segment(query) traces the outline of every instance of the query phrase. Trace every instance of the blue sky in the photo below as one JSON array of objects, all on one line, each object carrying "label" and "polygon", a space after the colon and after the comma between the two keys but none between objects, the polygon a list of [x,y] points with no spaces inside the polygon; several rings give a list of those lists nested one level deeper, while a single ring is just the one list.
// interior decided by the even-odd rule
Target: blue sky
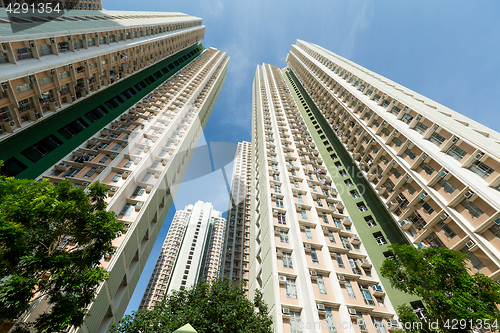
[{"label": "blue sky", "polygon": [[[324,47],[498,131],[500,127],[498,107],[493,98],[500,93],[500,82],[497,78],[500,72],[500,1],[424,0],[312,0],[306,1],[288,0],[284,1],[260,0],[192,0],[172,1],[144,0],[138,1],[104,0],[104,9],[116,10],[175,11],[201,17],[206,27],[204,45],[225,51],[231,57],[227,79],[205,130],[205,142],[237,142],[250,139],[251,123],[251,87],[256,66],[265,62],[284,67],[286,55],[298,38]],[[187,204],[200,200],[213,202],[216,209],[227,210],[228,195],[221,170],[181,185],[175,203],[176,208],[181,209]],[[127,311],[137,308],[155,262],[174,210],[172,208]],[[229,177],[232,169],[230,163],[225,169]],[[187,173],[196,171],[193,162]]]}]

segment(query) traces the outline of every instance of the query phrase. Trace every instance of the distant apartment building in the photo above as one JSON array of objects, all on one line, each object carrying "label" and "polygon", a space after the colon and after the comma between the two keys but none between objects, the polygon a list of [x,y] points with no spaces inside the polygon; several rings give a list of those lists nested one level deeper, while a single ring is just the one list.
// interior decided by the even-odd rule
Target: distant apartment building
[{"label": "distant apartment building", "polygon": [[304,110],[298,106],[300,99],[296,100],[285,72],[274,66],[266,64],[257,67],[253,87],[251,206],[249,293],[251,299],[257,290],[261,290],[274,318],[274,332],[381,332],[386,329],[395,331],[397,322],[394,309],[369,255],[353,221],[367,207],[359,206],[355,210],[347,209],[306,124]]},{"label": "distant apartment building", "polygon": [[251,179],[251,142],[239,142],[235,156],[233,167],[230,196],[227,218],[227,227],[225,231],[224,246],[224,250],[219,274],[235,282],[242,282],[246,292],[248,292],[249,280],[250,213],[250,197],[251,193],[250,189]]},{"label": "distant apartment building", "polygon": [[183,287],[188,288],[203,280],[210,281],[217,277],[221,260],[223,239],[226,224],[221,212],[214,210],[212,204],[199,201],[194,205],[187,205],[184,210],[177,211],[170,227],[154,270],[140,305],[139,309],[152,309],[166,295]]},{"label": "distant apartment building", "polygon": [[[211,48],[205,49],[201,43],[205,32],[201,19],[180,13],[105,11],[70,11],[54,20],[38,25],[33,22],[11,22],[4,9],[0,9],[2,23],[21,24],[29,28],[15,33],[5,29],[0,34],[0,143],[0,159],[6,161],[1,173],[20,178],[45,178],[56,184],[66,179],[84,188],[94,181],[108,185],[108,209],[116,212],[125,227],[124,233],[113,241],[116,252],[102,259],[101,266],[109,271],[110,277],[100,288],[83,325],[71,332],[106,332],[111,322],[117,322],[123,315],[194,150],[206,124],[226,77],[229,59],[224,52]],[[43,298],[17,321],[28,321],[49,306]]]}]

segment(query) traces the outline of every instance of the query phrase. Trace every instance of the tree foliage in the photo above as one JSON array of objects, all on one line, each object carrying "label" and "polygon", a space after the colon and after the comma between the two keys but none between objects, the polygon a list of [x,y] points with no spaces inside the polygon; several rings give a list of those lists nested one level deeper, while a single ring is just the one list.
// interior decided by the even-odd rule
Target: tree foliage
[{"label": "tree foliage", "polygon": [[123,228],[122,222],[116,220],[114,212],[107,212],[105,199],[107,189],[105,185],[95,183],[89,186],[87,192],[68,181],[63,181],[56,187],[46,180],[39,182],[23,179],[0,177],[0,322],[7,320],[13,321],[28,310],[32,301],[46,300],[50,305],[49,310],[38,316],[35,320],[15,326],[18,332],[59,332],[69,326],[80,326],[86,313],[86,307],[93,301],[97,287],[108,277],[107,272],[98,266],[103,256],[113,251],[111,241],[119,235]]},{"label": "tree foliage", "polygon": [[232,285],[227,279],[215,280],[210,284],[203,282],[190,289],[182,289],[167,296],[151,310],[142,310],[126,316],[122,319],[118,328],[114,328],[114,333],[135,333],[160,332],[165,333],[174,331],[188,323],[199,333],[272,333],[272,320],[269,315],[269,310],[262,298],[262,294],[258,291],[253,302],[246,299],[245,294],[240,285]]},{"label": "tree foliage", "polygon": [[[393,287],[408,294],[420,297],[424,303],[428,322],[438,322],[436,332],[460,331],[464,332],[471,331],[471,327],[484,323],[487,318],[490,324],[496,322],[500,326],[500,315],[495,304],[500,304],[500,286],[488,277],[479,273],[471,275],[467,265],[468,255],[445,248],[439,248],[419,249],[409,245],[391,245],[393,257],[383,261],[380,274],[388,279]],[[414,322],[419,320],[408,305],[404,305],[397,309],[401,322]],[[461,325],[455,330],[450,327],[458,319],[474,325],[468,324],[468,328],[460,329]],[[429,325],[423,324],[424,328]]]}]

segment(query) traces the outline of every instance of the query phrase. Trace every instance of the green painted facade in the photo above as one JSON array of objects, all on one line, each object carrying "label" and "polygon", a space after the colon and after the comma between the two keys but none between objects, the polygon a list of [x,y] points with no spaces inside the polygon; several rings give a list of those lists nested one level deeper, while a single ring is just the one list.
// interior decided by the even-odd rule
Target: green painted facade
[{"label": "green painted facade", "polygon": [[[50,116],[41,119],[34,125],[11,136],[0,143],[0,160],[6,161],[2,170],[5,175],[23,178],[34,179],[61,159],[137,102],[156,88],[203,52],[204,48],[202,44],[198,43],[132,75],[119,81],[111,86],[88,97]],[[65,135],[64,128],[78,120],[84,124],[85,128],[76,125],[80,131],[71,137]],[[43,157],[33,151],[33,146],[39,143],[50,149]],[[88,116],[89,112],[98,108],[102,109],[105,114],[100,113],[101,117],[97,119]],[[117,106],[116,98],[123,102]]]},{"label": "green painted facade", "polygon": [[[358,168],[338,138],[290,68],[282,69],[283,76],[313,138],[344,204],[348,211],[366,250],[384,286],[386,293],[395,309],[402,304],[417,300],[417,298],[396,290],[392,288],[387,280],[380,276],[380,267],[385,257],[384,252],[388,252],[388,246],[395,243],[407,244],[406,239],[378,196]],[[384,245],[378,245],[375,239],[374,234],[380,232],[388,243]],[[357,204],[363,202],[368,210],[361,212]],[[353,198],[350,192],[357,189],[360,198]],[[373,220],[377,225],[370,227],[367,223],[365,218]],[[353,185],[348,187],[344,181],[350,180]],[[343,177],[339,172],[344,169],[347,174]]]}]

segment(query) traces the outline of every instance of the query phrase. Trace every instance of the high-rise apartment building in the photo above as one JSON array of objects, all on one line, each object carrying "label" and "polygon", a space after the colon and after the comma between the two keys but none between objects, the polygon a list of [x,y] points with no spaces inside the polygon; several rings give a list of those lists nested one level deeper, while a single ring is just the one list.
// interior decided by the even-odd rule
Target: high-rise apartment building
[{"label": "high-rise apartment building", "polygon": [[[285,79],[285,72],[274,66],[265,64],[257,67],[253,88],[251,207],[249,296],[253,297],[256,289],[261,290],[273,316],[275,332],[339,332],[346,331],[379,332],[377,326],[384,325],[388,328],[396,322],[394,310],[363,243],[351,218],[350,211],[343,203],[321,156]],[[361,318],[365,324],[356,325]],[[358,211],[365,208],[360,206]]]},{"label": "high-rise apartment building", "polygon": [[227,216],[227,226],[225,233],[223,259],[220,269],[220,276],[224,276],[233,281],[238,282],[242,282],[244,290],[248,292],[249,280],[250,212],[250,199],[251,193],[250,189],[251,177],[251,142],[238,142],[238,144],[233,164],[230,198]]},{"label": "high-rise apartment building", "polygon": [[[397,227],[409,243],[419,247],[445,247],[468,254],[472,273],[480,272],[497,281],[500,277],[500,133],[493,130],[415,92],[316,45],[298,40],[292,47],[287,59],[290,77],[307,96],[310,117],[329,139],[333,148],[342,151],[343,156],[331,157],[328,164],[333,169],[337,160],[360,172],[358,184],[366,185],[366,192],[374,193],[390,217],[383,222]],[[367,228],[361,236],[365,243],[376,241],[378,236]],[[324,157],[329,157],[325,146]],[[354,223],[364,224],[361,219]],[[356,205],[363,201],[357,199]],[[309,127],[314,131],[312,122]]]},{"label": "high-rise apartment building", "polygon": [[[125,227],[123,234],[113,241],[116,251],[112,256],[106,256],[100,264],[109,271],[109,279],[101,285],[82,327],[72,329],[79,332],[105,332],[111,322],[116,322],[122,317],[182,178],[226,77],[229,59],[224,52],[211,48],[205,50],[200,42],[205,34],[201,19],[180,13],[93,11],[87,13],[70,11],[56,20],[14,33],[0,35],[1,54],[4,60],[0,64],[1,90],[0,121],[3,132],[0,138],[0,159],[7,161],[2,173],[22,178],[45,178],[55,183],[68,179],[78,186],[84,187],[98,181],[108,186],[108,209],[115,211]],[[20,321],[28,321],[49,306],[43,297]],[[0,17],[5,21],[5,10],[1,8]]]},{"label": "high-rise apartment building", "polygon": [[0,24],[5,26],[0,33],[0,157],[6,162],[1,172],[7,175],[28,178],[34,178],[111,120],[130,107],[189,62],[204,49],[199,42],[204,38],[204,27],[201,19],[181,13],[153,12],[97,11],[70,11],[49,22],[38,21],[36,16],[17,20],[15,15],[9,17],[4,9],[0,7]]},{"label": "high-rise apartment building", "polygon": [[182,210],[177,211],[170,227],[152,275],[140,305],[139,309],[146,308],[150,309],[166,295],[183,287],[190,287],[202,280],[211,280],[217,277],[221,260],[223,239],[226,223],[226,219],[222,217],[222,213],[213,209],[212,204],[199,201],[194,205],[188,205]]}]

